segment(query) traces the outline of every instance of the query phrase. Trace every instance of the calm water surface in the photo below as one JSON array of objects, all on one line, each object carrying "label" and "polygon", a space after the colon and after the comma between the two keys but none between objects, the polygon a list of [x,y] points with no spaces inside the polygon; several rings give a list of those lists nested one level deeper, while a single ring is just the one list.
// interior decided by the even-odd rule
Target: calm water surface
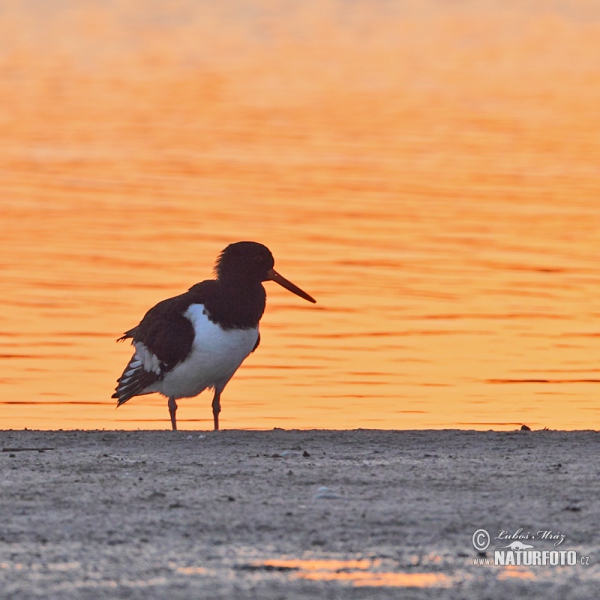
[{"label": "calm water surface", "polygon": [[[230,242],[247,239],[263,242],[273,250],[278,270],[318,299],[314,307],[269,282],[261,344],[224,391],[222,421],[225,428],[514,428],[523,423],[535,428],[600,428],[600,139],[596,133],[600,96],[600,8],[586,2],[516,4],[468,2],[225,2],[219,5],[191,2],[87,2],[8,3],[0,14],[0,217],[2,225],[0,264],[0,428],[167,428],[166,400],[156,395],[134,399],[117,411],[109,395],[132,350],[114,340],[156,303],[210,276],[216,254]],[[182,428],[211,427],[209,393],[179,403]]]}]

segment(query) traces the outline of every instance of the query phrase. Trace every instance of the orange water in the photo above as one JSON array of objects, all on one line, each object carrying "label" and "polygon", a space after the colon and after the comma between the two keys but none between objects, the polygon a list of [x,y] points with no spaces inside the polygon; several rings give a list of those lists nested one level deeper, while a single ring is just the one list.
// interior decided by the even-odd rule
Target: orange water
[{"label": "orange water", "polygon": [[[524,422],[533,428],[600,428],[600,138],[597,123],[600,100],[600,6],[592,2],[389,2],[310,0],[300,3],[226,1],[218,3],[141,1],[5,2],[0,15],[0,191],[2,293],[0,297],[0,428],[167,428],[166,400],[158,396],[138,397],[116,411],[109,395],[132,350],[113,341],[158,301],[210,276],[215,256],[229,242],[247,239],[263,242],[275,253],[277,270],[319,299],[315,307],[271,284],[260,349],[248,359],[224,392],[222,422],[225,428],[514,428]],[[182,428],[210,428],[210,393],[179,403]]]}]

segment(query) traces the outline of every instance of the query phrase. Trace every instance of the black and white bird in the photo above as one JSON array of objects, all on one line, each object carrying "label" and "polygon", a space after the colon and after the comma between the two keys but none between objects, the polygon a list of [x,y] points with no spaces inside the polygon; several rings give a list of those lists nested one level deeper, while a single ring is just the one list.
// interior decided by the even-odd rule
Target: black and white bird
[{"label": "black and white bird", "polygon": [[274,281],[307,301],[315,303],[313,298],[274,270],[274,259],[268,248],[259,243],[243,241],[227,246],[219,256],[215,268],[216,279],[203,281],[194,285],[186,293],[164,300],[149,310],[139,324],[126,332],[118,341],[131,338],[135,352],[120,378],[114,394],[118,407],[135,396],[158,392],[167,397],[172,429],[176,429],[177,399],[196,396],[209,387],[215,390],[212,405],[215,431],[219,429],[220,398],[224,388],[247,356],[256,350],[260,342],[259,322],[265,310],[266,294],[262,282]]}]

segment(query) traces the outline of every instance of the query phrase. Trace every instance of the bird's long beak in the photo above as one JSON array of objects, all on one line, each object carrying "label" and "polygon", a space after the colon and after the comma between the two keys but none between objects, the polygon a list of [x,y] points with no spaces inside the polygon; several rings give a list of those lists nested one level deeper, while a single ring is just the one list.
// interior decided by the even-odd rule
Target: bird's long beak
[{"label": "bird's long beak", "polygon": [[267,273],[267,277],[266,280],[270,280],[277,283],[289,291],[310,302],[316,303],[316,300],[297,286],[288,280],[278,273],[273,269],[270,269]]}]

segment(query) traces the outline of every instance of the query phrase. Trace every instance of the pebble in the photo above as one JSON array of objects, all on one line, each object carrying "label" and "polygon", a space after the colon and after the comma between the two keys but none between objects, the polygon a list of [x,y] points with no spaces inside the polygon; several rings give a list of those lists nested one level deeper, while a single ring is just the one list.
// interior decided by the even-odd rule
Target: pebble
[{"label": "pebble", "polygon": [[314,499],[337,499],[341,497],[329,488],[325,486],[318,487],[317,493],[314,495]]}]

